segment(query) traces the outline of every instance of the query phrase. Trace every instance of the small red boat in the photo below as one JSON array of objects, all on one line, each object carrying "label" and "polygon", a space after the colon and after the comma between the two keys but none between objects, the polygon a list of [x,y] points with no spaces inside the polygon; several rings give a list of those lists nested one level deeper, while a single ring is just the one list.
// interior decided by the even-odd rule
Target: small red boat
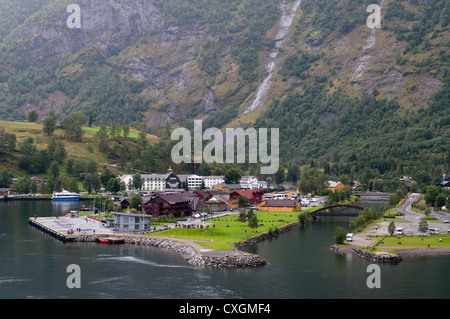
[{"label": "small red boat", "polygon": [[112,242],[108,239],[101,238],[100,240],[99,238],[99,242],[102,244],[109,244]]}]

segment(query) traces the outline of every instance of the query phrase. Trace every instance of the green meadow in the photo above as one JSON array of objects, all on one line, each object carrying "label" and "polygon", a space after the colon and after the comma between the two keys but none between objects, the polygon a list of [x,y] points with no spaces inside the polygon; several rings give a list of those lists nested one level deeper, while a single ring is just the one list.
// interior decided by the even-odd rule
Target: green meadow
[{"label": "green meadow", "polygon": [[249,227],[247,221],[244,222],[238,221],[239,215],[235,214],[217,218],[206,219],[206,222],[211,221],[212,226],[207,228],[177,228],[158,232],[158,236],[167,236],[182,239],[194,240],[200,245],[210,249],[219,250],[230,250],[234,249],[231,243],[241,242],[259,234],[271,231],[275,231],[281,227],[294,222],[298,222],[298,215],[310,211],[309,209],[299,212],[288,213],[282,212],[255,212],[258,220],[258,227],[253,229]]}]

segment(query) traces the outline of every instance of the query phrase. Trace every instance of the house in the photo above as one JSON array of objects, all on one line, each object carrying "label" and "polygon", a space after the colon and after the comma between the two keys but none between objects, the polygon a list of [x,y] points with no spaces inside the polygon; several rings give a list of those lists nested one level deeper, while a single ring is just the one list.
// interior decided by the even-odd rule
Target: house
[{"label": "house", "polygon": [[130,197],[126,197],[121,199],[120,199],[118,203],[122,209],[125,209],[129,207],[131,202],[131,198]]},{"label": "house", "polygon": [[177,217],[181,215],[182,213],[186,216],[192,214],[191,201],[190,199],[181,196],[180,194],[175,193],[173,194],[157,194],[153,196],[148,200],[143,203],[144,210],[149,214],[150,214],[154,217],[158,217],[161,215],[167,215],[172,214]]},{"label": "house", "polygon": [[190,201],[190,206],[193,212],[194,211],[208,211],[208,207],[207,206],[198,194],[193,192],[182,192],[184,193],[180,193],[180,196]]},{"label": "house", "polygon": [[450,189],[450,181],[442,181],[441,184],[441,186],[447,189]]},{"label": "house", "polygon": [[208,199],[213,197],[213,194],[208,190],[198,190],[193,192],[197,196],[204,202]]},{"label": "house", "polygon": [[345,188],[344,184],[338,181],[339,182],[333,181],[329,181],[325,183],[327,184],[325,185],[328,190],[337,191],[343,190]]},{"label": "house", "polygon": [[205,187],[205,188],[212,189],[215,185],[220,184],[225,182],[225,177],[223,176],[204,176],[203,179]]},{"label": "house", "polygon": [[258,189],[260,186],[257,177],[253,176],[242,176],[239,182],[239,186],[240,185],[242,189]]},{"label": "house", "polygon": [[8,196],[10,193],[10,188],[0,188],[0,196]]},{"label": "house", "polygon": [[261,203],[263,199],[263,194],[261,190],[257,189],[258,190],[239,190],[231,192],[229,196],[229,207],[232,208],[238,208],[239,206],[239,196],[243,196],[247,198],[250,206],[257,205]]},{"label": "house", "polygon": [[[172,169],[170,167],[166,174],[141,174],[142,182],[142,187],[138,190],[143,191],[161,191],[181,188],[181,181],[179,177],[173,173]],[[121,176],[120,177],[120,181],[126,185],[126,191],[133,190],[132,184],[133,180],[133,174],[126,174]]]},{"label": "house", "polygon": [[43,182],[41,179],[36,176],[34,176],[30,178],[31,183],[32,182],[36,182],[37,185],[41,185]]},{"label": "house", "polygon": [[360,183],[357,181],[350,181],[349,185],[351,186],[349,187],[355,188],[362,187],[361,183]]},{"label": "house", "polygon": [[143,214],[138,214],[118,212],[111,212],[114,216],[113,227],[114,225],[115,230],[119,231],[128,232],[137,232],[146,231],[150,230],[150,221],[152,216]]},{"label": "house", "polygon": [[258,211],[277,212],[296,212],[301,210],[301,201],[296,199],[294,200],[289,200],[271,199],[267,199],[257,206]]},{"label": "house", "polygon": [[226,202],[220,198],[218,197],[212,197],[212,198],[205,202],[206,206],[208,207],[209,211],[213,212],[217,212],[226,210],[228,206]]},{"label": "house", "polygon": [[188,189],[190,190],[201,189],[203,185],[204,188],[204,182],[203,177],[196,175],[178,175],[179,178],[181,183],[185,183]]}]

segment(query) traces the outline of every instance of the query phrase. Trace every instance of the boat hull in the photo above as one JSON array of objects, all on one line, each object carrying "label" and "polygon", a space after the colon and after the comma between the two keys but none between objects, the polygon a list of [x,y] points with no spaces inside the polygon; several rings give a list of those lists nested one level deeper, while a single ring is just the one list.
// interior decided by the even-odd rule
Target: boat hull
[{"label": "boat hull", "polygon": [[79,201],[80,199],[80,197],[54,197],[53,196],[52,201],[57,202],[62,202],[75,201]]}]

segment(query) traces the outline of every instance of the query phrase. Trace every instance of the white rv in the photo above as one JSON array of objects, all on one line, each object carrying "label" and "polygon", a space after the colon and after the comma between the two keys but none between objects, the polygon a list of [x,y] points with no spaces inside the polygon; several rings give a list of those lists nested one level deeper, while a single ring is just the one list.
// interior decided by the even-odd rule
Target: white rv
[{"label": "white rv", "polygon": [[352,241],[353,233],[347,233],[346,236],[346,240],[347,242],[351,242]]}]

